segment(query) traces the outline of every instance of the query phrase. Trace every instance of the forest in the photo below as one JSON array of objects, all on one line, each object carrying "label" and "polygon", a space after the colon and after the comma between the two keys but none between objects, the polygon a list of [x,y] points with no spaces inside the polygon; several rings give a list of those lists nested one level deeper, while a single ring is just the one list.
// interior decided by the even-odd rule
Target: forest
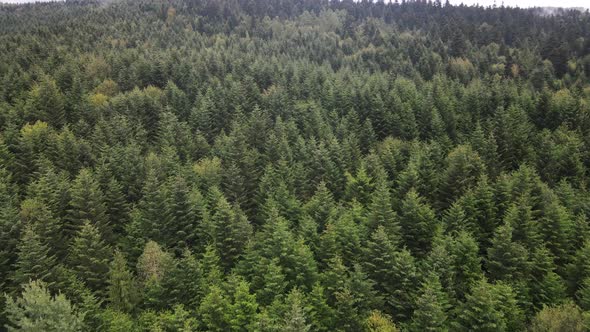
[{"label": "forest", "polygon": [[440,1],[298,0],[70,0],[63,2],[12,5],[0,3],[0,331],[84,331],[355,332],[490,331],[574,332],[590,331],[590,12],[563,10],[544,16],[536,9],[452,5]]}]

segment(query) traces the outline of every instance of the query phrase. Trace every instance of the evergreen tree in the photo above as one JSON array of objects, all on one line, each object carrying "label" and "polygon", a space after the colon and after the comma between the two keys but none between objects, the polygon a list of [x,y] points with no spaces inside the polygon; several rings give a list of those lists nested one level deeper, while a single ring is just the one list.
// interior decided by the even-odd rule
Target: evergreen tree
[{"label": "evergreen tree", "polygon": [[16,299],[7,296],[6,303],[6,311],[9,323],[6,325],[7,331],[62,331],[67,332],[82,331],[83,325],[84,313],[79,312],[64,295],[51,296],[46,286],[43,282],[34,280],[24,285],[22,295]]},{"label": "evergreen tree", "polygon": [[410,190],[407,194],[401,205],[400,217],[403,237],[405,243],[411,252],[418,257],[423,257],[430,251],[432,243],[432,238],[434,235],[437,224],[434,211],[423,200],[414,190]]},{"label": "evergreen tree", "polygon": [[430,275],[423,284],[416,302],[416,308],[412,316],[411,331],[447,331],[449,323],[448,322],[447,312],[449,304],[448,301],[447,296],[443,291],[440,281],[436,275]]},{"label": "evergreen tree", "polygon": [[399,219],[392,206],[392,200],[391,195],[386,183],[383,182],[378,184],[372,196],[371,202],[368,209],[368,225],[371,230],[375,230],[380,226],[384,227],[384,229],[389,235],[392,241],[398,241],[401,234]]},{"label": "evergreen tree", "polygon": [[522,321],[519,321],[521,312],[517,306],[514,294],[509,286],[500,284],[496,285],[489,284],[484,280],[482,280],[472,287],[471,293],[466,296],[466,300],[458,312],[456,329],[460,331],[514,331],[514,328],[519,328]]},{"label": "evergreen tree", "polygon": [[233,314],[231,310],[231,302],[219,287],[213,284],[210,288],[208,293],[201,303],[198,309],[199,316],[201,317],[202,325],[207,331],[214,331],[218,332],[231,331],[231,321],[233,318]]},{"label": "evergreen tree", "polygon": [[237,206],[231,207],[221,192],[216,189],[212,189],[212,201],[210,222],[216,245],[224,267],[229,270],[235,263],[240,255],[241,255],[252,232],[252,228],[245,215]]},{"label": "evergreen tree", "polygon": [[307,321],[307,316],[304,310],[303,301],[303,295],[297,289],[293,289],[289,294],[286,299],[285,304],[287,308],[283,321],[281,329],[287,332],[305,332],[310,331],[310,326]]},{"label": "evergreen tree", "polygon": [[107,275],[112,254],[111,250],[103,241],[97,228],[92,225],[88,222],[85,222],[73,241],[69,249],[69,255],[67,259],[68,264],[92,291],[102,293],[105,291],[106,285],[105,275]]},{"label": "evergreen tree", "polygon": [[136,281],[133,276],[127,265],[127,262],[124,256],[120,251],[116,251],[109,270],[107,284],[108,282],[108,299],[111,307],[115,310],[130,313],[134,308],[138,299],[137,286]]},{"label": "evergreen tree", "polygon": [[53,282],[53,270],[56,265],[55,257],[50,255],[47,246],[42,243],[38,234],[30,227],[26,227],[17,246],[17,259],[14,266],[14,271],[11,279],[16,288],[20,285],[25,284],[32,280],[38,280],[46,282]]},{"label": "evergreen tree", "polygon": [[107,211],[104,199],[104,195],[101,190],[99,184],[95,179],[91,171],[87,169],[82,169],[74,181],[71,188],[71,195],[70,206],[67,212],[65,231],[68,236],[73,237],[83,226],[87,220],[98,229],[107,243],[111,242],[112,234],[106,213]]},{"label": "evergreen tree", "polygon": [[234,291],[233,296],[233,302],[230,308],[231,315],[230,322],[231,327],[229,331],[251,331],[254,327],[258,305],[256,301],[256,294],[250,294],[249,284],[245,281],[240,281]]},{"label": "evergreen tree", "polygon": [[506,280],[511,281],[520,280],[525,277],[528,273],[529,268],[528,263],[528,251],[521,245],[513,241],[513,229],[511,225],[506,224],[499,227],[492,241],[492,245],[488,250],[488,256],[486,262],[488,272],[491,278],[495,280]]}]

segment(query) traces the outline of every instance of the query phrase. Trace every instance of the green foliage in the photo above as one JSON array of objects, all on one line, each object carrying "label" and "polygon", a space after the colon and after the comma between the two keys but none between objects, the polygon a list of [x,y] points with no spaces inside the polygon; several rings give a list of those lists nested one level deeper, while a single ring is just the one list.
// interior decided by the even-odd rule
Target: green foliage
[{"label": "green foliage", "polygon": [[53,274],[53,270],[56,264],[55,257],[50,255],[49,250],[41,241],[40,236],[30,227],[26,227],[17,247],[17,258],[14,269],[14,273],[12,277],[13,284],[17,287],[32,280],[38,280],[46,282],[50,282],[54,281]]},{"label": "green foliage", "polygon": [[[15,298],[31,280],[43,281],[50,292],[69,299],[76,329],[94,331],[417,331],[471,331],[578,330],[585,327],[586,310],[590,310],[590,199],[588,173],[590,162],[590,69],[590,13],[576,10],[551,10],[551,16],[536,8],[457,6],[440,1],[218,0],[120,1],[78,1],[0,5],[0,292]],[[6,303],[0,301],[0,326],[11,323]],[[60,296],[44,296],[45,302],[64,302]]]},{"label": "green foliage", "polygon": [[70,252],[67,260],[68,264],[72,269],[90,289],[99,293],[104,292],[106,285],[105,275],[109,272],[109,264],[112,254],[111,249],[104,243],[98,230],[87,221],[82,227],[74,239],[69,249]]},{"label": "green foliage", "polygon": [[15,299],[11,297],[7,297],[6,302],[6,311],[9,322],[6,327],[8,331],[62,331],[67,332],[82,331],[84,314],[79,312],[64,295],[60,294],[55,296],[51,296],[45,284],[40,281],[32,281],[25,284],[21,296]]},{"label": "green foliage", "polygon": [[128,268],[126,259],[120,251],[116,251],[113,259],[110,264],[107,283],[108,283],[108,300],[112,308],[117,311],[124,312],[131,312],[134,308],[138,299],[137,286],[136,281]]},{"label": "green foliage", "polygon": [[416,301],[416,308],[412,316],[411,331],[447,331],[449,326],[447,313],[449,306],[447,295],[443,291],[442,287],[436,274],[428,277],[421,287],[420,294]]},{"label": "green foliage", "polygon": [[513,331],[520,330],[524,322],[522,312],[518,307],[514,293],[511,287],[505,284],[490,284],[483,280],[473,286],[470,294],[466,295],[466,300],[461,307],[458,312],[456,329],[463,331]]},{"label": "green foliage", "polygon": [[581,310],[573,303],[570,302],[556,307],[545,307],[534,317],[531,323],[531,331],[537,332],[570,331],[574,332],[587,330],[587,319]]}]

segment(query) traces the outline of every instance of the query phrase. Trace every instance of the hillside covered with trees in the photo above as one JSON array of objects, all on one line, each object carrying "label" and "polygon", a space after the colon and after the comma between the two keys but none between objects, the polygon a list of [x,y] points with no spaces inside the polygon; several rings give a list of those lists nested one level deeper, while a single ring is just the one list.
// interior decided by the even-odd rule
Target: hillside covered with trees
[{"label": "hillside covered with trees", "polygon": [[281,331],[419,332],[426,331],[588,331],[590,324],[590,14],[574,10],[546,17],[531,9],[454,6],[429,1],[273,0],[118,0],[101,2],[82,1],[0,6],[0,295],[0,331]]}]

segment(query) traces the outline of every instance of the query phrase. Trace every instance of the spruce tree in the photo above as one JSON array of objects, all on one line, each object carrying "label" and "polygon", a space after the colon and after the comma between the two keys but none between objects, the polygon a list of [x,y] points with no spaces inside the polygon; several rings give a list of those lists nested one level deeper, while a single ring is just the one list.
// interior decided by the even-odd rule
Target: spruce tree
[{"label": "spruce tree", "polygon": [[400,223],[404,242],[411,252],[418,257],[424,257],[430,251],[432,244],[432,238],[434,235],[437,223],[434,211],[414,190],[410,190],[404,199],[401,204],[400,217]]},{"label": "spruce tree", "polygon": [[221,261],[225,269],[228,270],[232,267],[241,255],[252,232],[252,227],[244,214],[237,205],[232,208],[221,192],[216,189],[212,189],[212,198],[210,222],[216,246],[221,257]]},{"label": "spruce tree", "polygon": [[104,293],[106,286],[106,282],[105,277],[109,270],[109,262],[112,256],[112,252],[110,247],[104,243],[97,228],[86,221],[74,239],[69,249],[69,255],[67,259],[68,264],[88,287],[92,290],[99,293]]},{"label": "spruce tree", "polygon": [[249,285],[246,281],[242,280],[238,282],[237,286],[233,292],[233,302],[229,308],[231,313],[230,324],[230,331],[241,332],[251,331],[254,328],[258,305],[256,301],[256,295],[250,293]]},{"label": "spruce tree", "polygon": [[11,279],[15,287],[25,284],[32,280],[38,280],[46,282],[54,282],[53,270],[56,265],[55,257],[49,254],[49,249],[41,240],[38,234],[30,226],[25,228],[17,247],[17,259],[14,265],[14,271]]},{"label": "spruce tree", "polygon": [[448,314],[449,304],[447,296],[444,292],[441,284],[437,276],[433,274],[431,274],[422,285],[419,296],[416,301],[416,308],[412,316],[412,321],[410,325],[412,331],[448,331],[449,324],[448,319]]},{"label": "spruce tree", "polygon": [[91,171],[87,169],[82,169],[74,181],[71,188],[71,198],[67,212],[65,228],[66,235],[73,238],[77,232],[81,229],[87,220],[98,229],[104,239],[108,244],[112,239],[112,233],[108,222],[107,211],[104,199],[104,195],[101,190],[99,184],[95,179]]},{"label": "spruce tree", "polygon": [[47,285],[40,281],[36,280],[32,280],[24,285],[23,292],[16,300],[11,297],[7,297],[6,302],[6,312],[9,323],[6,325],[7,331],[13,332],[20,331],[53,331],[74,332],[83,330],[83,325],[84,313],[78,311],[76,307],[62,294],[51,296],[47,288]]},{"label": "spruce tree", "polygon": [[107,284],[108,293],[108,300],[112,308],[119,311],[128,313],[132,311],[137,303],[138,297],[137,283],[127,265],[127,262],[124,256],[120,251],[116,251],[109,268]]},{"label": "spruce tree", "polygon": [[231,308],[232,304],[220,287],[216,285],[211,285],[207,294],[201,303],[197,311],[201,319],[203,326],[207,331],[220,332],[231,331],[231,321],[234,317]]},{"label": "spruce tree", "polygon": [[522,280],[528,273],[529,268],[528,259],[528,252],[522,245],[513,241],[513,227],[509,224],[505,224],[498,228],[492,241],[492,245],[488,250],[488,254],[486,262],[487,269],[490,276],[493,280],[504,280],[511,281]]},{"label": "spruce tree", "polygon": [[285,303],[287,310],[283,319],[281,330],[287,332],[309,332],[311,327],[308,321],[304,306],[303,299],[304,301],[303,294],[297,289],[293,289],[288,295],[286,299]]},{"label": "spruce tree", "polygon": [[393,208],[391,195],[386,183],[382,182],[377,184],[376,188],[372,196],[370,204],[368,208],[368,225],[370,230],[374,231],[380,226],[384,227],[384,229],[388,234],[392,241],[398,241],[401,234],[401,228],[399,223],[399,219]]}]

